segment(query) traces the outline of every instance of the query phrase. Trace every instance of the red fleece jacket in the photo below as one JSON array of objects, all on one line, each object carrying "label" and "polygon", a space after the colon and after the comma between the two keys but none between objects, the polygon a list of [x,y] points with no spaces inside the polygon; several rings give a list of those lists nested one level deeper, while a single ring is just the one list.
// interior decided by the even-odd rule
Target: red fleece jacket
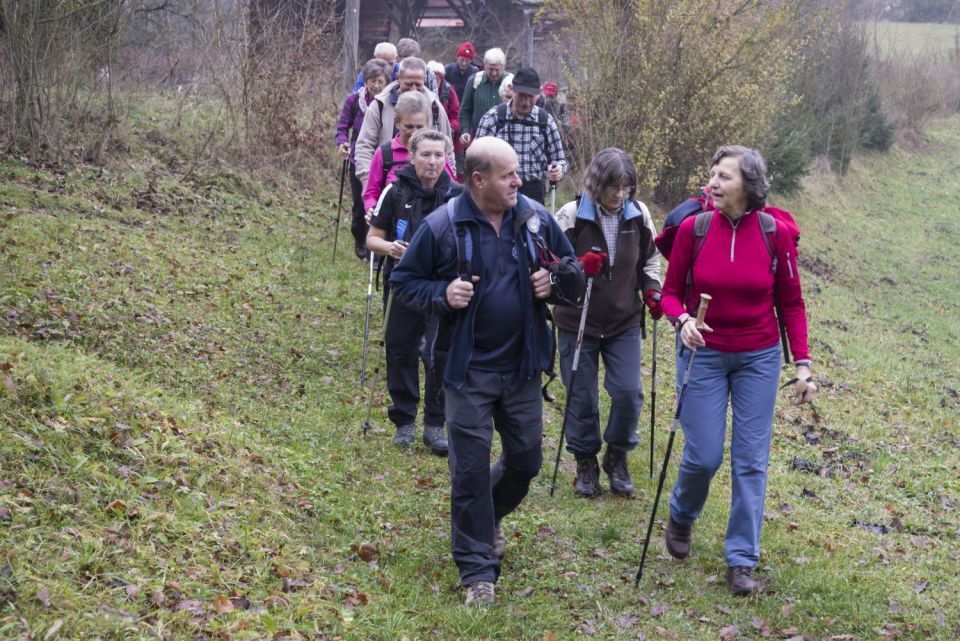
[{"label": "red fleece jacket", "polygon": [[794,361],[809,360],[806,315],[797,265],[796,249],[786,227],[778,220],[774,244],[778,258],[776,275],[771,271],[771,259],[763,238],[757,212],[747,212],[734,225],[723,213],[715,212],[701,249],[693,266],[691,291],[683,302],[686,279],[695,245],[699,241],[694,234],[695,215],[687,218],[678,228],[662,293],[662,303],[665,314],[676,318],[685,312],[695,315],[700,293],[706,293],[712,296],[704,321],[715,331],[702,333],[707,346],[722,352],[751,351],[770,347],[779,341],[779,332],[774,307],[774,280]]}]

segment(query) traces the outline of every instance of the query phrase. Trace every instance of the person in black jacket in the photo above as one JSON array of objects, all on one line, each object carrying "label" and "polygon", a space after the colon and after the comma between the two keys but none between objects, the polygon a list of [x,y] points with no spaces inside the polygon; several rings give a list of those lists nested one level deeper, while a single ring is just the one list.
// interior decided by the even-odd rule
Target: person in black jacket
[{"label": "person in black jacket", "polygon": [[[424,217],[461,192],[462,188],[444,171],[446,155],[452,148],[451,138],[434,130],[421,130],[410,141],[410,163],[397,172],[397,178],[382,193],[374,212],[367,237],[367,247],[373,253],[386,256],[384,298],[389,301],[389,277],[394,265],[403,255],[410,239]],[[442,387],[428,357],[436,332],[436,318],[416,311],[393,299],[385,332],[388,389],[393,403],[387,413],[396,427],[395,444],[402,447],[413,446],[416,431],[415,422],[419,397],[419,373],[418,352],[424,343],[425,387],[423,441],[435,455],[446,456],[448,447],[445,430]]]}]

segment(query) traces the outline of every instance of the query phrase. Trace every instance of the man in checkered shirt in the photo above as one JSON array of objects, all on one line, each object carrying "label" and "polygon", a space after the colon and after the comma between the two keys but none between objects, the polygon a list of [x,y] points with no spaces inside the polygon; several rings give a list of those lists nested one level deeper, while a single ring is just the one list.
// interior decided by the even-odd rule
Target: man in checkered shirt
[{"label": "man in checkered shirt", "polygon": [[513,76],[511,100],[486,112],[477,126],[475,137],[494,136],[502,139],[512,146],[518,157],[520,178],[524,181],[519,192],[538,202],[544,204],[544,178],[556,183],[562,178],[567,168],[561,137],[556,123],[552,116],[536,105],[540,92],[540,81],[538,73],[533,68],[522,68]]}]

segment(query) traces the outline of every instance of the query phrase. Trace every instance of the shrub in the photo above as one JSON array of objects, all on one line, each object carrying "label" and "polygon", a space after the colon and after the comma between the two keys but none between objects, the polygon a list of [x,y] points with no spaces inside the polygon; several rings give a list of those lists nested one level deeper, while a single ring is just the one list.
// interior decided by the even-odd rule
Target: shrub
[{"label": "shrub", "polygon": [[789,71],[797,58],[795,43],[802,20],[802,2],[762,3],[716,3],[706,7],[699,1],[638,0],[629,4],[613,0],[549,0],[544,10],[565,17],[563,37],[569,45],[564,60],[571,99],[575,106],[579,125],[577,156],[582,167],[601,147],[619,146],[632,154],[638,167],[641,192],[652,193],[658,202],[671,203],[684,197],[702,180],[710,156],[718,145],[733,142],[758,145],[767,140],[775,117],[784,102]]}]

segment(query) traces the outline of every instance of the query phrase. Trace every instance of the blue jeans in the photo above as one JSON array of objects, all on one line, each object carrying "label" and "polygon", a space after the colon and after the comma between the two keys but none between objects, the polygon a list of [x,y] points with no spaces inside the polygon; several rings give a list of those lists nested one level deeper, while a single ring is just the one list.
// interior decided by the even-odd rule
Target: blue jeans
[{"label": "blue jeans", "polygon": [[[478,581],[496,582],[500,572],[500,560],[493,554],[494,525],[516,508],[527,494],[531,480],[537,476],[542,462],[542,403],[539,377],[525,380],[516,372],[496,372],[467,369],[464,384],[459,388],[445,387],[445,408],[448,427],[449,463],[451,474],[451,551],[457,565],[462,585],[467,586]],[[491,469],[490,458],[494,428],[501,435],[502,456]]]},{"label": "blue jeans", "polygon": [[[685,441],[677,479],[670,502],[671,517],[679,524],[692,525],[701,512],[707,497],[711,480],[723,460],[728,402],[732,407],[731,468],[732,498],[725,542],[725,558],[728,566],[756,567],[759,559],[760,541],[774,409],[781,363],[781,352],[778,344],[761,350],[733,353],[722,352],[704,347],[697,349],[680,418]],[[677,382],[679,386],[691,352],[685,348],[677,360]]]},{"label": "blue jeans", "polygon": [[[640,368],[641,352],[639,328],[633,328],[612,337],[597,338],[584,336],[579,359],[574,389],[570,389],[573,359],[576,345],[576,333],[564,330],[558,331],[558,343],[562,380],[570,395],[569,416],[566,421],[567,450],[578,456],[592,456],[599,452],[604,440],[609,446],[625,451],[633,450],[639,442],[637,430],[643,399]],[[601,354],[605,368],[604,386],[611,399],[611,408],[602,442],[600,437],[599,415],[598,365]]]}]

